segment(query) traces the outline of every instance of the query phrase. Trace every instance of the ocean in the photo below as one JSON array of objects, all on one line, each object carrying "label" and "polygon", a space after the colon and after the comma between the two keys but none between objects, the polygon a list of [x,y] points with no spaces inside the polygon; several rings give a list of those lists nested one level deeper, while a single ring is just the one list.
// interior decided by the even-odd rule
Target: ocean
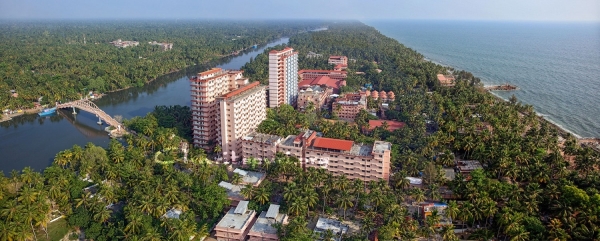
[{"label": "ocean", "polygon": [[437,63],[472,72],[476,76],[486,85],[507,83],[519,86],[519,90],[508,92],[494,92],[506,100],[513,94],[524,104],[531,104],[536,111],[550,121],[579,137],[600,137],[600,23],[596,22],[563,23],[559,22],[486,22],[464,21],[371,21],[365,23],[374,27],[382,33],[421,53],[429,60]]}]

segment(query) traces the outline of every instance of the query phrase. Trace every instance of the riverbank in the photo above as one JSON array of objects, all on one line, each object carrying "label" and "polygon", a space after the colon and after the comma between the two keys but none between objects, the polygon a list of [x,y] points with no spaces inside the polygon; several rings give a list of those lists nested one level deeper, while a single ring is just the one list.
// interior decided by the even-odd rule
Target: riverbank
[{"label": "riverbank", "polygon": [[3,122],[12,120],[12,118],[23,115],[28,114],[35,114],[40,112],[40,111],[44,108],[40,106],[40,107],[33,108],[21,110],[19,110],[15,113],[11,114],[3,114],[1,119],[0,117],[0,122]]}]

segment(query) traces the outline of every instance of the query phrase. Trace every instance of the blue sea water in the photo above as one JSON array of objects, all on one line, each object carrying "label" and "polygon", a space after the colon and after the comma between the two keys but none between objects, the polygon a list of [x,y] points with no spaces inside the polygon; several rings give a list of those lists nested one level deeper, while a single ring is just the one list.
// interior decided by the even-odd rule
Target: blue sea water
[{"label": "blue sea water", "polygon": [[600,137],[600,23],[522,22],[427,21],[378,21],[366,23],[378,29],[382,33],[419,52],[433,62],[472,72],[486,84],[501,84],[508,83],[516,85],[521,89],[515,91],[494,93],[506,99],[513,94],[523,103],[532,105],[537,112],[552,122],[581,137]]}]

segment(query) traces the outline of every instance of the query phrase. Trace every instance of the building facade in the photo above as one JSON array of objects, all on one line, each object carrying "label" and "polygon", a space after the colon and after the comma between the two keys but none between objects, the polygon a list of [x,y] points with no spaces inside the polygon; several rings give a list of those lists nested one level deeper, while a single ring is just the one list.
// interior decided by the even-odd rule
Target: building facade
[{"label": "building facade", "polygon": [[314,109],[317,110],[321,108],[326,105],[327,101],[334,91],[333,88],[328,87],[322,88],[324,87],[318,86],[301,86],[298,97],[297,106],[297,110],[303,110],[310,104],[308,103],[313,103]]},{"label": "building facade", "polygon": [[279,136],[254,132],[247,135],[242,138],[242,148],[243,150],[242,155],[247,162],[248,157],[253,157],[261,162],[266,159],[273,160],[275,157],[277,150],[277,145],[281,142],[283,138]]},{"label": "building facade", "polygon": [[283,104],[295,105],[298,92],[298,53],[291,48],[288,47],[280,51],[273,50],[269,52],[269,108],[275,108]]},{"label": "building facade", "polygon": [[354,120],[360,111],[360,110],[367,109],[367,97],[363,94],[358,93],[356,94],[346,94],[345,96],[337,98],[332,105],[332,111],[339,119],[350,121]]},{"label": "building facade", "polygon": [[262,121],[266,119],[266,87],[257,82],[253,82],[221,96],[215,98],[218,106],[216,128],[217,126],[217,140],[222,147],[223,155],[223,161],[228,162],[238,162],[242,157],[242,145],[241,138],[254,131]]},{"label": "building facade", "polygon": [[[293,156],[299,159],[304,168],[312,167],[325,169],[335,175],[345,175],[350,179],[359,179],[365,181],[376,181],[380,179],[389,180],[390,171],[391,147],[391,143],[382,141],[376,141],[373,145],[358,144],[351,141],[320,137],[319,133],[309,130],[296,135],[292,135],[287,137],[277,144],[277,151],[289,156]],[[248,145],[248,147],[261,148],[258,146],[254,146]],[[251,156],[244,156],[245,159]]]},{"label": "building facade", "polygon": [[261,212],[248,234],[248,241],[280,241],[277,230],[276,224],[280,224],[283,225],[288,223],[288,216],[279,212],[279,205],[271,204],[268,210]]},{"label": "building facade", "polygon": [[347,65],[348,62],[348,58],[345,56],[330,56],[327,63],[336,65],[338,64],[342,64]]},{"label": "building facade", "polygon": [[240,201],[237,207],[231,208],[214,228],[215,236],[218,241],[245,241],[251,226],[254,221],[256,217],[256,212],[253,210],[248,210],[248,201]]},{"label": "building facade", "polygon": [[346,71],[324,70],[310,70],[304,69],[297,72],[300,77],[302,82],[303,81],[308,80],[312,80],[318,77],[322,76],[326,76],[332,79],[341,80],[345,80],[347,77],[347,73]]},{"label": "building facade", "polygon": [[199,73],[194,77],[191,78],[191,103],[193,127],[193,135],[194,145],[202,148],[206,150],[210,150],[216,144],[218,127],[214,124],[217,123],[219,107],[216,98],[229,92],[232,90],[248,83],[248,79],[243,77],[243,71],[227,71],[220,68],[213,68],[213,69]]}]

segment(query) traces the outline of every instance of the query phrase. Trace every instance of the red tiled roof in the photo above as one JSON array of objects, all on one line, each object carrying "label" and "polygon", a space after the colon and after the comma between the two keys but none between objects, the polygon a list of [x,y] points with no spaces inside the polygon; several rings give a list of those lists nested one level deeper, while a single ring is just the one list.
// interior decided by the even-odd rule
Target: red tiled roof
[{"label": "red tiled roof", "polygon": [[215,73],[216,73],[222,70],[221,68],[213,68],[210,70],[199,73],[199,75],[209,75]]},{"label": "red tiled roof", "polygon": [[251,83],[241,87],[228,93],[222,96],[225,98],[229,98],[239,94],[243,92],[251,89],[259,85],[261,83],[257,81]]},{"label": "red tiled roof", "polygon": [[307,69],[303,69],[298,72],[299,74],[308,73],[322,73],[326,74],[331,73],[336,73],[345,74],[348,72],[344,71],[326,70],[319,70]]},{"label": "red tiled roof", "polygon": [[313,143],[313,147],[331,149],[337,150],[350,151],[354,142],[352,141],[336,139],[328,138],[316,137]]},{"label": "red tiled roof", "polygon": [[307,79],[302,81],[297,85],[301,86],[318,85],[325,85],[334,89],[339,89],[341,84],[341,80],[333,79],[327,76],[320,76],[313,79]]},{"label": "red tiled roof", "polygon": [[383,125],[384,122],[387,122],[388,126],[387,130],[392,131],[402,128],[406,125],[405,124],[404,122],[393,121],[387,120],[369,120],[369,129],[372,130]]}]

